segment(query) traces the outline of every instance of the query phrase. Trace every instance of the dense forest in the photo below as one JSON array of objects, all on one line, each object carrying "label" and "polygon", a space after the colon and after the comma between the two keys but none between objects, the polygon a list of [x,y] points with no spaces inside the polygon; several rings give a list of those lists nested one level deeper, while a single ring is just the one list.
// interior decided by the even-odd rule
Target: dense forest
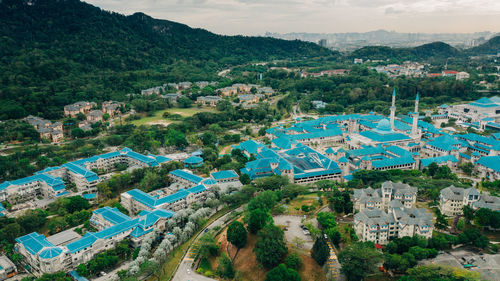
[{"label": "dense forest", "polygon": [[102,10],[79,0],[32,0],[28,1],[6,0],[0,2],[0,76],[0,119],[20,118],[29,114],[38,114],[51,119],[58,118],[64,105],[80,100],[102,101],[108,99],[124,100],[127,93],[137,92],[141,89],[169,81],[214,79],[217,70],[227,66],[253,61],[286,58],[291,59],[327,55],[332,52],[313,43],[258,37],[230,36],[217,35],[202,29],[194,29],[182,24],[164,20],[158,20],[141,13],[126,16]]}]

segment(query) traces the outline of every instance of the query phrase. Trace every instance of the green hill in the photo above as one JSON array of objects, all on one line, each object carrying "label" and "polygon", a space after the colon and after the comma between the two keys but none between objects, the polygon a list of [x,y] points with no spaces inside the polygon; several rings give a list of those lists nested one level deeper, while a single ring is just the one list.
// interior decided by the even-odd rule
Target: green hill
[{"label": "green hill", "polygon": [[466,53],[470,55],[497,55],[500,51],[500,35],[499,35],[492,38],[485,43],[476,47],[466,50]]},{"label": "green hill", "polygon": [[454,56],[459,55],[459,51],[453,47],[443,42],[435,42],[411,48],[394,48],[383,46],[367,46],[354,51],[351,55],[351,57],[367,59],[387,59],[416,60],[445,59]]},{"label": "green hill", "polygon": [[48,118],[59,117],[63,105],[79,100],[123,99],[126,93],[136,92],[143,87],[148,87],[163,82],[187,79],[194,80],[211,79],[218,68],[253,61],[274,59],[311,57],[331,54],[330,51],[315,44],[298,41],[289,41],[262,37],[222,36],[200,29],[194,29],[185,25],[165,20],[158,20],[141,13],[128,16],[109,12],[77,0],[2,0],[0,5],[0,54],[2,63],[0,67],[0,119],[16,118],[39,113]]}]

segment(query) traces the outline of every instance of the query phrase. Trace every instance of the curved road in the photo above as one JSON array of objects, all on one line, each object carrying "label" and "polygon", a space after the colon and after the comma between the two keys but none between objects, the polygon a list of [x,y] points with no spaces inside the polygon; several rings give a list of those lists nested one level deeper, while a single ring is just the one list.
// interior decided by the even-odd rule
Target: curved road
[{"label": "curved road", "polygon": [[199,274],[195,272],[193,272],[192,268],[194,260],[187,255],[192,249],[193,245],[196,245],[196,241],[207,229],[211,229],[217,226],[225,227],[226,225],[224,222],[229,215],[236,211],[239,212],[243,211],[243,206],[236,209],[227,213],[216,220],[209,225],[204,228],[198,235],[195,240],[191,245],[187,252],[185,253],[184,257],[179,266],[172,280],[175,281],[215,281],[215,279],[209,278]]}]

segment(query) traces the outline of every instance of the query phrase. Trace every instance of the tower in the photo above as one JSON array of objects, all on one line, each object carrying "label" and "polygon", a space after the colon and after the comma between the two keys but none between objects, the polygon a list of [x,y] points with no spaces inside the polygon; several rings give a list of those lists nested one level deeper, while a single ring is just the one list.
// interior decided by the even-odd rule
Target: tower
[{"label": "tower", "polygon": [[418,134],[418,123],[419,113],[418,109],[419,101],[419,93],[417,92],[415,103],[415,108],[413,113],[412,114],[413,119],[411,132],[411,136],[416,137]]},{"label": "tower", "polygon": [[395,128],[394,124],[395,122],[395,117],[396,107],[395,103],[396,99],[396,94],[395,89],[393,89],[392,98],[392,105],[390,109],[390,121],[391,129],[394,130]]}]

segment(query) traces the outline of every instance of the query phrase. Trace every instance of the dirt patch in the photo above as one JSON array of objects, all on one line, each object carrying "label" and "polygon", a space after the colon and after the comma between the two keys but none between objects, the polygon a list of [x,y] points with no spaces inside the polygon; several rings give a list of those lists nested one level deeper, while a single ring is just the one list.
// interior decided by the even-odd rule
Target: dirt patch
[{"label": "dirt patch", "polygon": [[[240,249],[236,258],[234,261],[234,265],[237,271],[239,271],[241,275],[243,280],[248,280],[257,281],[264,280],[268,271],[263,268],[257,263],[256,257],[253,251],[254,246],[257,240],[257,235],[249,234],[246,247]],[[234,251],[229,251],[233,253],[232,256],[234,256]]]},{"label": "dirt patch", "polygon": [[156,120],[158,121],[153,121],[145,123],[147,125],[158,125],[165,126],[165,127],[169,125],[170,123],[171,125],[171,122],[162,120]]},{"label": "dirt patch", "polygon": [[298,271],[301,277],[301,281],[326,281],[326,277],[324,273],[322,268],[315,262],[313,258],[307,255],[303,254],[300,254],[303,264],[299,271]]}]

